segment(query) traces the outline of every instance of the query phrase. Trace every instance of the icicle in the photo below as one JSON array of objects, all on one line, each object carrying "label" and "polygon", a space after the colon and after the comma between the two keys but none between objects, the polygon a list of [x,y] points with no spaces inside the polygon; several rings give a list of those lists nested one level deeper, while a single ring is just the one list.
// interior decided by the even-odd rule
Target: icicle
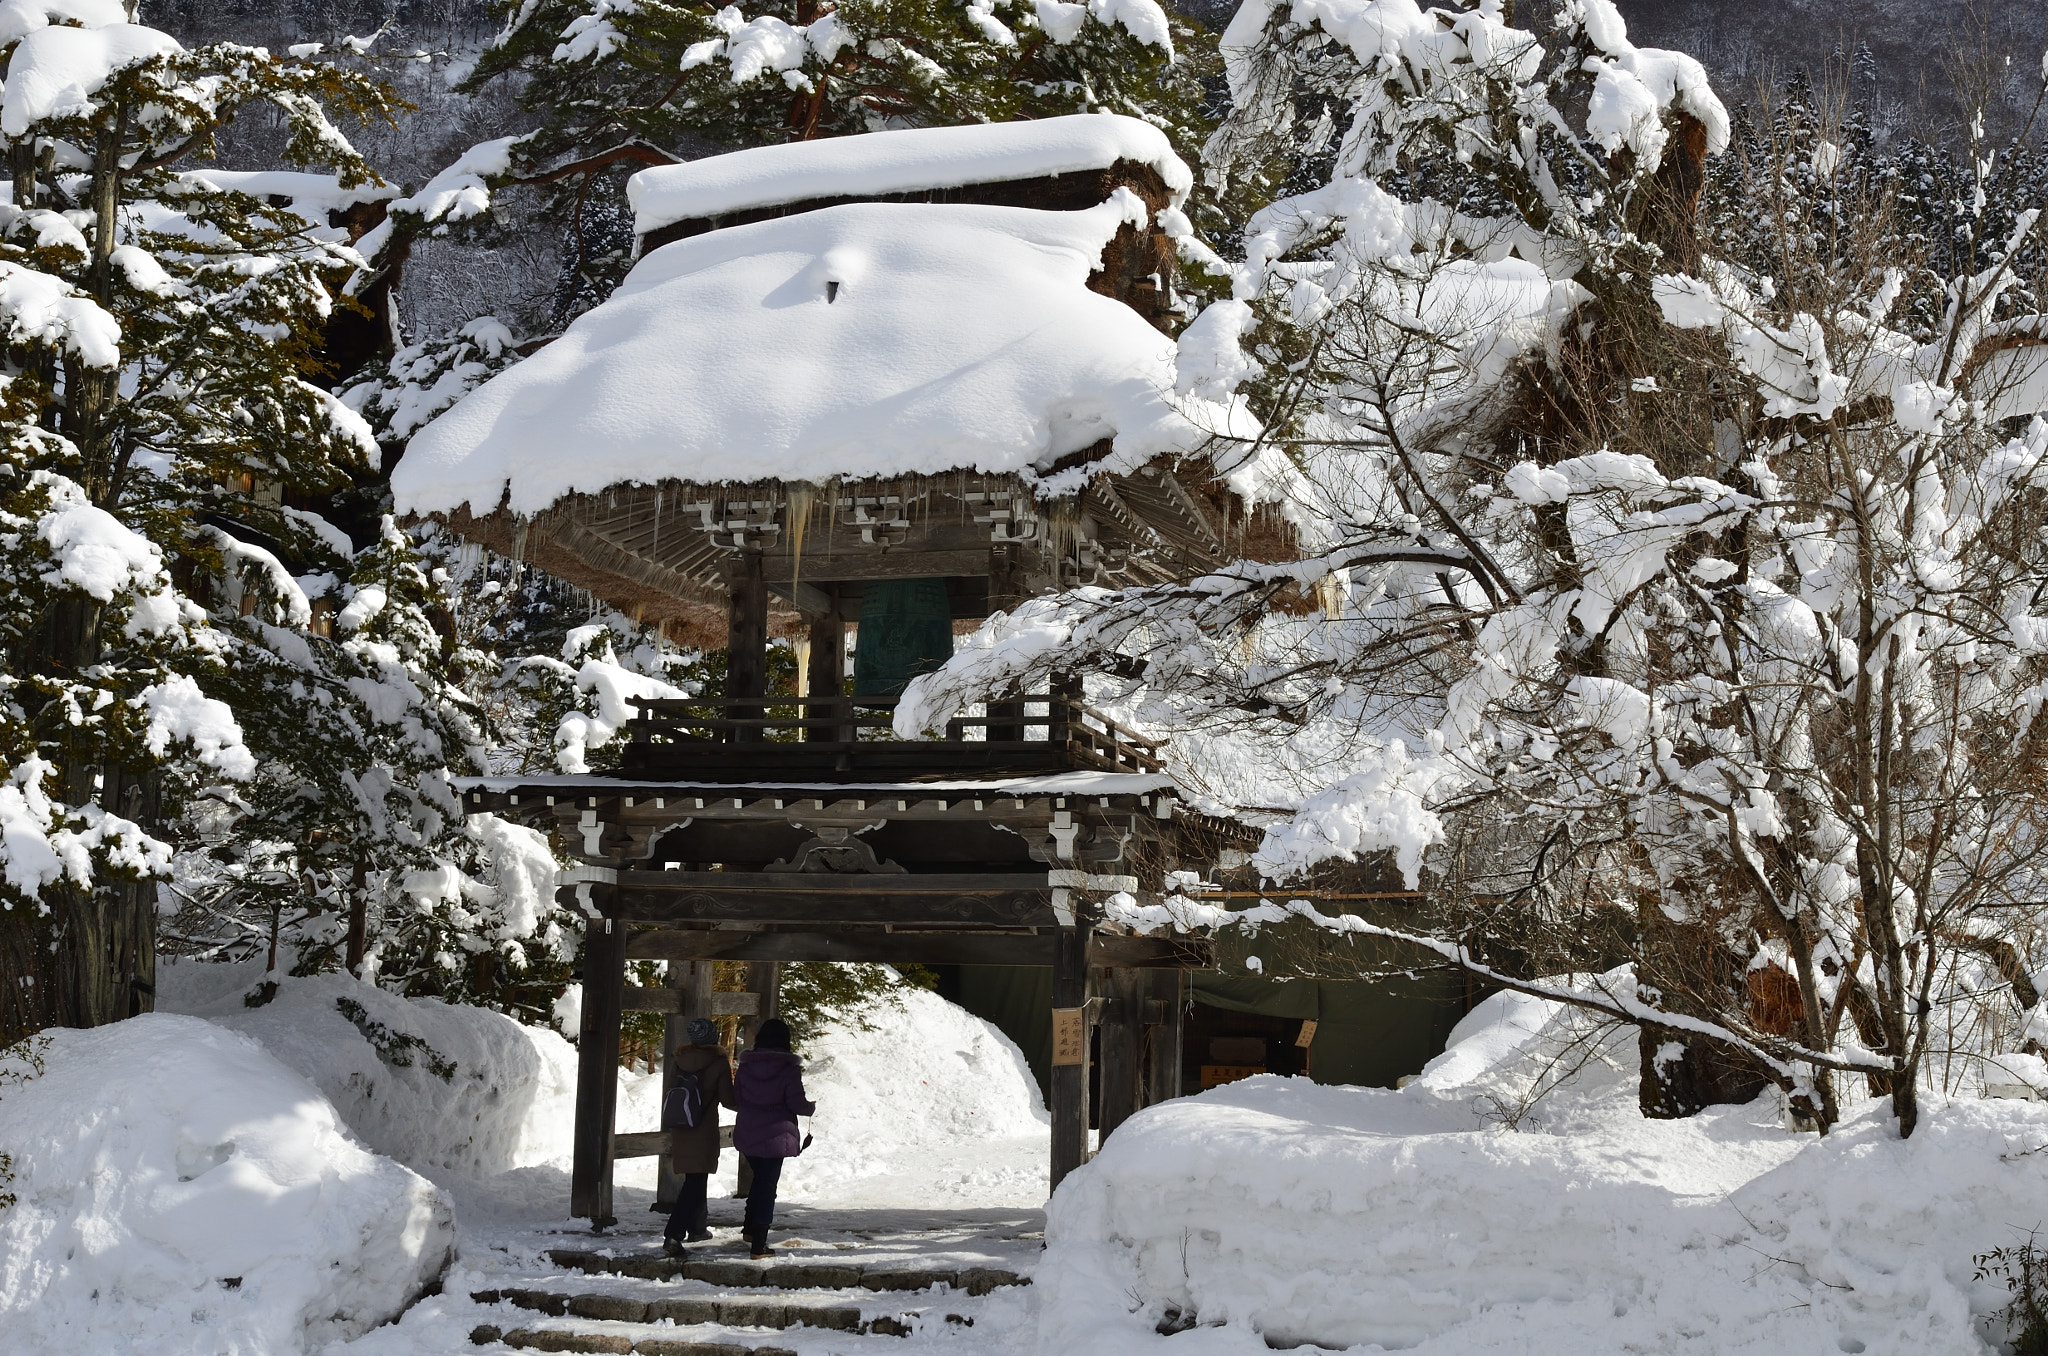
[{"label": "icicle", "polygon": [[785,519],[789,529],[792,560],[792,595],[796,592],[800,579],[801,559],[805,535],[817,490],[810,484],[801,482],[789,487],[785,508]]}]

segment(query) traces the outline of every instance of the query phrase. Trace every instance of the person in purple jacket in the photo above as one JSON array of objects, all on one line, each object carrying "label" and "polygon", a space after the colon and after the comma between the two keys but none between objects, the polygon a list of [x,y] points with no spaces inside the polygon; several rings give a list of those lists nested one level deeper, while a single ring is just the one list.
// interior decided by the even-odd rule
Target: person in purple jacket
[{"label": "person in purple jacket", "polygon": [[747,1159],[753,1175],[742,1229],[755,1259],[771,1256],[767,1239],[772,1222],[778,1184],[785,1158],[799,1155],[803,1147],[796,1117],[813,1115],[816,1107],[804,1096],[800,1060],[790,1051],[791,1039],[788,1026],[778,1018],[762,1023],[753,1050],[742,1053],[734,1079],[733,1101],[736,1111],[733,1146]]}]

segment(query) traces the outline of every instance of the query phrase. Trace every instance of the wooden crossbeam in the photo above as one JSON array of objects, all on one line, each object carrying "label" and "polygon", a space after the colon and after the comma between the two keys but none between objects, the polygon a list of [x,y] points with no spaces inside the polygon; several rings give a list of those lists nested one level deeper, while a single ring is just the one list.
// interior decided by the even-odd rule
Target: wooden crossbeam
[{"label": "wooden crossbeam", "polygon": [[[687,1011],[687,996],[682,990],[670,988],[646,988],[630,986],[624,989],[623,1010],[680,1013]],[[710,997],[709,1012],[701,1015],[722,1016],[726,1015],[759,1016],[760,994],[744,992],[714,992]],[[704,957],[688,957],[682,959],[700,959]]]},{"label": "wooden crossbeam", "polygon": [[1021,926],[1054,925],[1050,887],[1042,873],[1010,875],[894,874],[868,876],[753,872],[703,872],[621,870],[607,914],[633,922],[739,922],[836,925],[857,924]]},{"label": "wooden crossbeam", "polygon": [[[627,946],[629,959],[771,961],[784,962],[819,961],[939,965],[959,964],[1048,966],[1054,962],[1051,934],[876,932],[748,932],[664,929],[636,934]],[[1213,945],[1205,939],[1097,935],[1091,938],[1088,959],[1090,966],[1174,970],[1212,969],[1215,965]]]},{"label": "wooden crossbeam", "polygon": [[[671,1152],[671,1141],[674,1131],[621,1132],[613,1136],[613,1159],[619,1159],[662,1155]],[[732,1147],[733,1126],[728,1124],[720,1127],[719,1142],[722,1149]]]}]

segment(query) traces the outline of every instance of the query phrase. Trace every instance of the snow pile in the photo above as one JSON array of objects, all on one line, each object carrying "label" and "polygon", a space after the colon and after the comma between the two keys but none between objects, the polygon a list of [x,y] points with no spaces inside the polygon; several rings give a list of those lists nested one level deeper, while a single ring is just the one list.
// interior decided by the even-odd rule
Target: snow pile
[{"label": "snow pile", "polygon": [[873,1029],[861,1032],[844,1023],[828,1028],[804,1049],[806,1090],[819,1109],[810,1126],[816,1141],[786,1172],[784,1190],[791,1200],[844,1202],[867,1197],[903,1205],[950,1203],[964,1197],[1043,1201],[1050,1122],[1022,1052],[993,1025],[926,990],[898,989],[896,1002],[876,1004],[862,1013]]},{"label": "snow pile", "polygon": [[11,138],[20,138],[36,123],[49,118],[84,115],[92,111],[92,99],[118,71],[182,49],[171,36],[141,25],[116,23],[92,29],[53,25],[35,29],[19,42],[8,64],[4,93],[0,95],[0,132]]},{"label": "snow pile", "polygon": [[1105,169],[1121,160],[1150,166],[1162,176],[1177,207],[1192,186],[1192,174],[1159,129],[1138,119],[1115,114],[1081,114],[1023,122],[909,129],[758,147],[640,171],[628,181],[628,197],[635,213],[636,231],[643,235],[683,220],[706,218],[796,202],[910,193]]},{"label": "snow pile", "polygon": [[1898,1141],[1882,1106],[1867,1104],[1825,1138],[1785,1128],[1774,1096],[1678,1122],[1644,1122],[1635,1109],[1633,1030],[1613,1028],[1603,1041],[1554,1005],[1509,995],[1486,1002],[1459,1029],[1459,1040],[1406,1090],[1348,1089],[1264,1076],[1142,1112],[1062,1187],[1049,1209],[1047,1264],[1037,1273],[1046,1353],[1128,1352],[1175,1340],[1153,1334],[1163,1317],[1204,1325],[1199,1351],[1254,1353],[1295,1344],[1530,1356],[1590,1351],[1955,1353],[1994,1350],[1983,1336],[2007,1297],[1999,1279],[1973,1280],[1973,1254],[2022,1240],[2048,1217],[2048,1183],[2027,1154],[2048,1144],[2048,1108],[2036,1102],[1962,1099],[1931,1106],[1912,1140]]},{"label": "snow pile", "polygon": [[478,1177],[530,1165],[566,1163],[572,1147],[575,1049],[557,1033],[527,1026],[487,1009],[402,998],[341,974],[282,980],[272,1001],[251,1009],[243,999],[264,978],[260,966],[189,962],[159,966],[160,1007],[198,1016],[253,1038],[273,1057],[318,1087],[358,1136],[376,1150],[422,1170],[443,1169]]},{"label": "snow pile", "polygon": [[96,1030],[49,1032],[46,1072],[0,1095],[0,1140],[14,1156],[16,1204],[0,1213],[0,1325],[8,1351],[142,1351],[199,1356],[295,1352],[357,1335],[396,1316],[446,1269],[455,1233],[449,1202],[430,1182],[358,1145],[317,1090],[244,1038],[189,1018],[152,1014]]},{"label": "snow pile", "polygon": [[[1214,427],[1254,428],[1239,407],[1175,397],[1175,345],[1129,308],[1086,287],[1115,231],[1146,216],[1136,195],[1121,189],[1106,203],[1079,213],[962,205],[854,204],[723,230],[670,244],[645,257],[610,300],[576,320],[560,339],[464,398],[415,436],[391,483],[400,512],[538,512],[564,496],[619,484],[751,478],[805,480],[932,473],[965,468],[1023,474],[1047,493],[1071,493],[1087,475],[1130,470],[1158,456],[1194,451]],[[1112,455],[1090,466],[1039,477],[1057,458],[1112,437]]]}]

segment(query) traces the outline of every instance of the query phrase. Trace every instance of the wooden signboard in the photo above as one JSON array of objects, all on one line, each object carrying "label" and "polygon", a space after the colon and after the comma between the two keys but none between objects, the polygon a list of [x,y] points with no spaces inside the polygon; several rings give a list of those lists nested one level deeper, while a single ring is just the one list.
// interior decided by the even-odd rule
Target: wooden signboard
[{"label": "wooden signboard", "polygon": [[1052,1063],[1055,1067],[1085,1064],[1087,1044],[1084,1008],[1053,1008],[1053,1052]]},{"label": "wooden signboard", "polygon": [[1311,1046],[1314,1038],[1318,1023],[1316,1019],[1304,1019],[1294,1043],[1296,1047],[1305,1049]]}]

